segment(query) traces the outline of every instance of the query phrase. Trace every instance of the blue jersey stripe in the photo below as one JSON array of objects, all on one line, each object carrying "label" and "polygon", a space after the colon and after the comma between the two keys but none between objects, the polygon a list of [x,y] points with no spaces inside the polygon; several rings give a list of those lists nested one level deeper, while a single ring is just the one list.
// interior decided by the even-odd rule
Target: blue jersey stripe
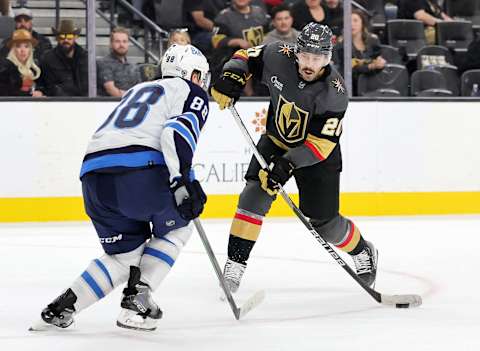
[{"label": "blue jersey stripe", "polygon": [[171,267],[174,264],[175,260],[171,257],[163,252],[150,247],[146,247],[144,250],[143,254],[145,255],[145,254],[156,257],[165,262]]},{"label": "blue jersey stripe", "polygon": [[100,287],[92,276],[86,271],[84,271],[81,276],[84,280],[90,287],[92,289],[99,299],[103,298],[105,295]]},{"label": "blue jersey stripe", "polygon": [[164,127],[166,128],[170,128],[176,130],[187,142],[191,148],[193,153],[194,152],[196,147],[196,143],[190,131],[184,126],[180,123],[176,121],[172,121],[167,123]]},{"label": "blue jersey stripe", "polygon": [[108,270],[105,266],[99,259],[95,259],[94,261],[96,264],[102,271],[105,275],[109,281],[112,288],[114,288],[113,282],[111,278],[110,274]]},{"label": "blue jersey stripe", "polygon": [[164,155],[158,151],[142,151],[140,152],[114,154],[109,154],[101,156],[84,161],[81,168],[80,177],[89,172],[95,170],[110,167],[137,167],[157,165],[165,165]]},{"label": "blue jersey stripe", "polygon": [[200,134],[200,128],[198,118],[195,114],[191,112],[188,112],[178,117],[179,118],[184,118],[190,121],[194,129],[197,139],[199,139],[198,138]]}]

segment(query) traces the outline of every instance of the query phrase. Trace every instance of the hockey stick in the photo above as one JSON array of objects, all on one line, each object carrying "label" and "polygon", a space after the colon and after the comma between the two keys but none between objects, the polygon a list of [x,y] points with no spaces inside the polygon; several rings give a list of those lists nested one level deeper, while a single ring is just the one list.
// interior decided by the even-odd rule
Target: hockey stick
[{"label": "hockey stick", "polygon": [[[390,295],[382,294],[371,288],[362,281],[361,281],[357,275],[336,252],[323,238],[316,230],[297,206],[296,206],[282,187],[280,187],[279,192],[287,204],[315,238],[341,267],[372,297],[379,303],[399,308],[419,307],[422,303],[421,296],[412,294],[402,295]],[[258,150],[252,138],[244,124],[238,112],[234,106],[230,106],[229,109],[253,152],[262,169],[268,169],[268,165],[263,157]]]},{"label": "hockey stick", "polygon": [[250,311],[256,307],[264,300],[265,294],[263,290],[257,292],[252,296],[244,303],[242,307],[238,308],[230,291],[227,287],[220,267],[203,228],[198,218],[193,220],[193,221],[198,233],[207,252],[209,258],[215,271],[221,287],[237,321],[244,316]]}]

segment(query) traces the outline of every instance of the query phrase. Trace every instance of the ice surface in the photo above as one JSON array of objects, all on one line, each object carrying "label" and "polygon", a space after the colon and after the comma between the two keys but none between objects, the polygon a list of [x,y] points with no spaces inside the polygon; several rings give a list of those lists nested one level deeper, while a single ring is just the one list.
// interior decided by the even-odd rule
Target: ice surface
[{"label": "ice surface", "polygon": [[[85,269],[90,260],[103,254],[93,229],[88,223],[0,225],[0,350],[77,350],[180,351],[327,350],[384,350],[394,351],[417,350],[480,350],[480,280],[478,260],[480,217],[476,216],[450,217],[358,218],[356,223],[366,238],[374,242],[379,251],[379,269],[376,288],[381,292],[392,294],[416,293],[423,296],[423,306],[415,309],[393,309],[379,305],[360,288],[331,258],[296,219],[267,219],[258,242],[253,252],[237,298],[239,304],[257,290],[265,288],[267,296],[264,302],[240,321],[236,321],[227,304],[219,300],[220,291],[215,275],[196,231],[170,274],[154,295],[165,314],[156,332],[146,333],[124,330],[115,326],[120,300],[120,288],[77,316],[73,330],[30,333],[26,330],[39,316],[39,312]],[[229,220],[204,220],[203,224],[222,268],[228,238]]]}]

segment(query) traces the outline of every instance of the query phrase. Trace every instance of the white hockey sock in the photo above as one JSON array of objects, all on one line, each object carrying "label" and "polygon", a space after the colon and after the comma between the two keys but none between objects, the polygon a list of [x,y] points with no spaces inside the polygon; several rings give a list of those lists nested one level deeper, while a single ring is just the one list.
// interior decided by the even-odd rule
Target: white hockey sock
[{"label": "white hockey sock", "polygon": [[93,304],[108,294],[121,284],[127,281],[129,276],[129,268],[131,265],[138,266],[141,255],[144,249],[144,244],[136,249],[127,253],[112,255],[106,254],[99,258],[92,261],[87,268],[73,283],[71,288],[77,296],[77,300],[74,306],[77,313]]},{"label": "white hockey sock", "polygon": [[149,285],[152,290],[156,289],[167,275],[177,258],[181,250],[191,236],[192,230],[190,226],[186,226],[175,230],[173,230],[160,239],[158,238],[153,238],[147,243],[140,261],[140,269],[142,273],[141,280]]}]

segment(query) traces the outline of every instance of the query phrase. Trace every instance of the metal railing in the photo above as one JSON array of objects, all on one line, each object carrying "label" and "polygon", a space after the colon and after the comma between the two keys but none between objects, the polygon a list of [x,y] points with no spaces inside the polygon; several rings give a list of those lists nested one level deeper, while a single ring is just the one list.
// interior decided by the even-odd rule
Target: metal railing
[{"label": "metal railing", "polygon": [[[144,52],[145,60],[147,64],[151,58],[155,63],[159,63],[163,54],[163,49],[162,40],[168,38],[169,33],[158,26],[141,12],[134,8],[131,4],[124,0],[111,0],[108,15],[96,8],[95,13],[109,24],[112,30],[118,23],[115,15],[117,4],[119,4],[133,15],[134,14],[139,16],[145,25],[145,26],[157,33],[161,39],[157,56],[151,49],[150,45],[150,40],[145,39],[143,44],[138,40],[131,36],[129,39],[132,44],[139,49]],[[149,32],[145,29],[145,34],[147,37]],[[87,0],[82,0],[83,3],[87,4]]]},{"label": "metal railing", "polygon": [[[158,48],[159,56],[160,60],[163,55],[163,40],[168,39],[169,32],[163,29],[128,2],[125,0],[110,0],[110,19],[114,18],[114,12],[118,3],[125,9],[129,11],[132,15],[136,15],[140,18],[144,25],[144,32],[145,52],[151,48],[151,38],[149,34],[150,30],[156,33],[159,37],[158,44]],[[146,56],[146,62],[148,62],[148,58]],[[159,59],[156,59],[157,63],[159,62]]]},{"label": "metal railing", "polygon": [[[145,61],[148,63],[149,59],[153,59],[157,64],[161,59],[161,55],[156,55],[139,41],[133,37],[129,35],[129,39],[132,44],[136,47],[144,52],[145,57]],[[101,11],[97,9],[96,12],[102,19],[109,23],[112,29],[117,25],[117,22],[115,18],[112,22],[111,17],[110,18]],[[83,0],[81,1],[85,1],[87,0]]]},{"label": "metal railing", "polygon": [[[96,56],[96,14],[110,24],[111,29],[117,25],[114,11],[118,4],[131,13],[136,15],[143,21],[145,30],[144,33],[144,45],[130,35],[129,39],[131,43],[144,52],[146,63],[151,58],[157,63],[159,63],[163,54],[163,40],[168,38],[168,32],[158,26],[141,12],[124,0],[112,0],[110,3],[110,18],[95,7],[95,0],[81,0],[86,5],[87,17],[87,43],[89,75],[88,78],[88,84],[89,88],[88,93],[88,97],[96,97],[97,93]],[[158,34],[158,56],[151,51],[149,34],[151,30]],[[60,7],[60,1],[56,0],[56,22],[58,27]]]}]

